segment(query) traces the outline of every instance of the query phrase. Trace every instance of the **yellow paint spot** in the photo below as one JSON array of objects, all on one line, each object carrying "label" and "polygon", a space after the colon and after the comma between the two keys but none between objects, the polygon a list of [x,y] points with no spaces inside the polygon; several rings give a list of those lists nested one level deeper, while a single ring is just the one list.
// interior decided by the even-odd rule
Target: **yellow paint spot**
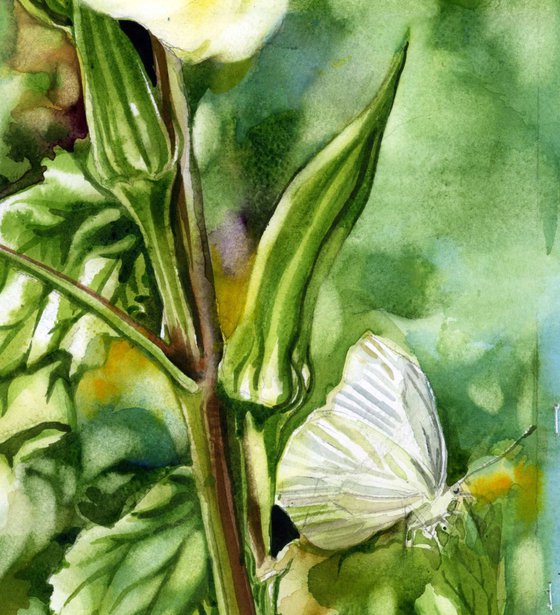
[{"label": "yellow paint spot", "polygon": [[515,504],[518,518],[529,524],[535,521],[538,513],[538,506],[541,484],[540,475],[538,469],[535,465],[523,461],[514,466],[506,465],[499,466],[493,473],[487,473],[473,477],[468,483],[469,490],[476,498],[490,502],[509,494],[514,486]]},{"label": "yellow paint spot", "polygon": [[219,318],[223,333],[226,338],[230,337],[237,325],[241,317],[245,303],[249,280],[254,261],[254,256],[251,256],[243,266],[239,268],[233,275],[224,271],[219,255],[213,250],[212,257],[215,264],[215,284],[217,297]]},{"label": "yellow paint spot", "polygon": [[540,473],[536,465],[523,462],[516,466],[514,471],[515,483],[520,486],[517,495],[517,514],[519,518],[529,524],[535,521],[539,512],[538,502],[540,501],[540,495],[542,484]]}]

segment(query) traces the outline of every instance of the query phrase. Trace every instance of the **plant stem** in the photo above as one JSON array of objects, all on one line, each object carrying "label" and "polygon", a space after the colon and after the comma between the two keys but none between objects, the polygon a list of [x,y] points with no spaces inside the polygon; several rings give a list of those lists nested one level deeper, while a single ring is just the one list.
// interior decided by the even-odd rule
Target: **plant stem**
[{"label": "plant stem", "polygon": [[256,613],[247,571],[243,559],[243,551],[236,514],[234,495],[228,462],[230,455],[228,444],[227,424],[217,392],[218,367],[222,354],[222,339],[218,321],[217,306],[211,259],[206,229],[200,180],[193,152],[191,134],[191,121],[181,63],[172,53],[164,49],[157,40],[152,39],[164,109],[172,110],[174,123],[169,115],[166,123],[172,134],[172,142],[181,145],[180,169],[176,193],[176,232],[185,260],[194,307],[194,323],[202,351],[201,362],[199,366],[201,397],[198,404],[192,404],[186,398],[183,405],[190,434],[194,473],[200,499],[204,525],[208,542],[219,609],[223,615],[252,615]]},{"label": "plant stem", "polygon": [[212,265],[206,226],[202,191],[199,172],[193,149],[191,130],[191,117],[182,70],[182,63],[171,51],[164,50],[168,78],[169,96],[176,123],[176,129],[182,137],[183,145],[181,153],[176,207],[178,228],[177,234],[185,254],[198,323],[197,333],[200,339],[204,358],[208,370],[216,369],[222,355],[223,343],[219,323]]},{"label": "plant stem", "polygon": [[208,546],[212,561],[212,569],[219,611],[222,615],[251,615],[255,613],[252,596],[246,572],[241,560],[242,554],[241,545],[234,517],[234,506],[233,495],[223,477],[228,475],[226,459],[224,455],[216,456],[216,444],[223,436],[221,427],[215,420],[220,416],[215,410],[220,406],[216,397],[211,391],[202,390],[200,395],[185,394],[181,395],[181,403],[188,427],[191,447],[193,471],[197,487]]},{"label": "plant stem", "polygon": [[258,429],[251,415],[247,414],[245,420],[242,446],[246,477],[246,500],[248,533],[251,543],[257,569],[257,576],[266,559],[268,552],[269,521],[273,500],[273,496],[269,473],[269,465],[263,431]]},{"label": "plant stem", "polygon": [[[169,209],[171,194],[171,183],[164,179],[158,183],[149,181],[120,185],[116,191],[119,200],[134,218],[141,231],[154,273],[164,308],[164,317],[168,332],[169,344],[175,363],[183,368],[186,373],[196,378],[200,361],[200,353],[192,314],[186,299],[185,291],[179,272],[175,252],[174,238],[172,233]],[[140,207],[138,201],[148,199],[147,203]]]},{"label": "plant stem", "polygon": [[154,360],[183,388],[192,393],[197,391],[197,385],[172,362],[168,346],[159,338],[136,322],[127,314],[87,287],[46,265],[13,250],[7,246],[0,244],[0,256],[12,263],[15,267],[31,275],[37,279],[49,285],[55,290],[89,312],[98,317],[126,339],[142,349],[148,356]]}]

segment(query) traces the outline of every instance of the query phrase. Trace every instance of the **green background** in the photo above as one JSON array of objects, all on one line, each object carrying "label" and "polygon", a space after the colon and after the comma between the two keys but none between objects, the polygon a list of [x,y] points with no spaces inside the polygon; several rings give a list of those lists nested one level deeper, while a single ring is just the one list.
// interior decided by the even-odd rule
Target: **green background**
[{"label": "green background", "polygon": [[[560,596],[555,514],[560,498],[555,484],[560,460],[552,406],[560,397],[560,322],[557,316],[560,274],[557,234],[560,158],[558,95],[560,88],[560,2],[464,1],[451,2],[298,0],[279,31],[255,60],[213,77],[211,90],[200,101],[195,123],[195,147],[201,168],[214,253],[232,284],[249,259],[283,188],[305,161],[362,110],[375,94],[394,52],[410,28],[409,55],[383,144],[371,199],[322,288],[313,328],[313,360],[318,386],[303,413],[323,403],[327,391],[338,382],[345,353],[367,328],[392,338],[414,352],[433,385],[449,451],[449,480],[462,476],[469,462],[487,454],[494,442],[520,435],[531,422],[539,426],[524,452],[541,467],[541,488],[534,493],[538,524],[511,517],[506,521],[508,613],[546,612],[548,581]],[[349,614],[362,613],[379,599],[374,570],[385,564],[368,552],[351,555],[337,566],[316,568],[311,586],[317,602]],[[10,67],[14,27],[8,3],[2,3],[0,20],[2,47],[2,91],[41,87],[42,73],[20,75]],[[9,158],[11,107],[6,101],[0,109],[0,174],[14,181],[37,162]],[[362,578],[357,585],[343,579]],[[336,592],[328,585],[337,577]]]},{"label": "green background", "polygon": [[[346,349],[367,329],[393,338],[413,350],[433,384],[448,446],[450,480],[461,477],[468,462],[487,454],[493,442],[522,433],[533,422],[539,426],[525,453],[534,461],[538,452],[542,477],[535,503],[539,516],[537,525],[514,522],[515,543],[507,559],[508,613],[545,612],[549,579],[560,591],[555,524],[558,456],[553,407],[559,391],[560,362],[557,217],[558,209],[560,52],[558,44],[560,5],[556,2],[300,2],[242,82],[227,93],[208,94],[198,112],[198,149],[213,229],[226,236],[243,221],[249,253],[274,207],[280,190],[301,164],[367,104],[380,82],[395,50],[410,27],[409,56],[386,132],[372,196],[321,292],[314,325],[313,353],[318,385],[308,410],[323,403],[326,392],[338,382]],[[234,271],[244,255],[225,242],[220,256]],[[361,612],[368,599],[364,594],[350,612]]]}]

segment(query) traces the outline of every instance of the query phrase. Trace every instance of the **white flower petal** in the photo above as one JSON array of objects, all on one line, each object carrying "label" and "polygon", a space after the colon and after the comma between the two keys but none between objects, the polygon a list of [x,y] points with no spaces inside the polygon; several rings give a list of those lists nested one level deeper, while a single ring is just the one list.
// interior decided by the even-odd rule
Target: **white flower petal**
[{"label": "white flower petal", "polygon": [[128,0],[117,2],[113,0],[82,0],[91,8],[119,19],[129,19],[137,22],[149,30],[165,44],[175,49],[182,58],[195,63],[211,58],[226,62],[234,62],[248,58],[256,52],[265,40],[278,26],[287,8],[288,0],[161,0],[157,2]]}]

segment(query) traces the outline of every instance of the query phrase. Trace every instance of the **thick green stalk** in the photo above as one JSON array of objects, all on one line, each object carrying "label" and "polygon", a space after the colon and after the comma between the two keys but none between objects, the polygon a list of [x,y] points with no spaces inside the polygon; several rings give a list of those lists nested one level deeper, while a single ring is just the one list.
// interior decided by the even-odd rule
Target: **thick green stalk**
[{"label": "thick green stalk", "polygon": [[211,364],[217,365],[221,359],[223,343],[219,323],[213,273],[204,212],[202,191],[197,163],[194,155],[191,131],[191,115],[187,98],[187,89],[183,79],[182,62],[171,52],[166,49],[165,54],[170,100],[175,119],[175,129],[183,144],[179,162],[179,171],[180,179],[176,205],[177,213],[177,235],[185,254],[192,294],[198,319],[197,324],[197,334],[201,344],[207,368],[211,370]]},{"label": "thick green stalk", "polygon": [[192,465],[198,492],[209,551],[211,555],[213,576],[219,612],[224,615],[256,615],[254,603],[246,571],[242,561],[242,547],[234,515],[234,501],[229,481],[223,480],[228,474],[227,459],[223,452],[221,441],[224,436],[218,413],[219,403],[214,390],[202,387],[200,395],[184,394],[182,400],[183,411],[188,426],[192,458]]}]

